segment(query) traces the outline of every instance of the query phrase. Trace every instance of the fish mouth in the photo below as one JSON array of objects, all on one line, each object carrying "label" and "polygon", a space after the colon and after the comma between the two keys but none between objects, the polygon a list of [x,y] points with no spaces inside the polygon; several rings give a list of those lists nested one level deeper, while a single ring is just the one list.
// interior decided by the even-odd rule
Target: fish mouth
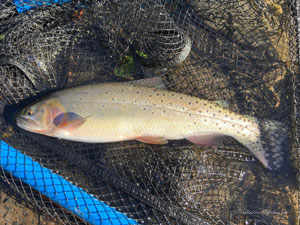
[{"label": "fish mouth", "polygon": [[15,120],[16,121],[16,125],[21,128],[29,131],[33,129],[32,128],[38,127],[38,124],[33,120],[26,118],[22,116],[18,116]]}]

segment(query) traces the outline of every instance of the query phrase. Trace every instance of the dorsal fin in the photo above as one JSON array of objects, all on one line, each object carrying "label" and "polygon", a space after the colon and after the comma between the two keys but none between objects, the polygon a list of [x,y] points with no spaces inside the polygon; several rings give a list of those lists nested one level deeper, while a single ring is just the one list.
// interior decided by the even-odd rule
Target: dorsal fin
[{"label": "dorsal fin", "polygon": [[128,82],[129,83],[143,86],[150,87],[163,90],[166,90],[166,87],[161,77],[150,77],[152,78],[148,78],[136,80]]},{"label": "dorsal fin", "polygon": [[216,100],[213,102],[220,106],[227,109],[229,108],[229,105],[227,101],[223,100]]}]

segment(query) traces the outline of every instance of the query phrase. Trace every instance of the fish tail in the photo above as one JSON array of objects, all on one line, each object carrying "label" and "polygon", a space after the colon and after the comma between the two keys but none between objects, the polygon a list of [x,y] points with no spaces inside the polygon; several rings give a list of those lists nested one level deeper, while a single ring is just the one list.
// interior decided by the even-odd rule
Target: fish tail
[{"label": "fish tail", "polygon": [[262,147],[261,151],[260,152],[264,158],[263,161],[266,163],[262,163],[271,170],[275,170],[280,168],[283,164],[284,160],[284,145],[288,135],[288,131],[285,125],[277,121],[267,120],[261,120],[260,122],[259,120],[260,136],[259,136]]}]

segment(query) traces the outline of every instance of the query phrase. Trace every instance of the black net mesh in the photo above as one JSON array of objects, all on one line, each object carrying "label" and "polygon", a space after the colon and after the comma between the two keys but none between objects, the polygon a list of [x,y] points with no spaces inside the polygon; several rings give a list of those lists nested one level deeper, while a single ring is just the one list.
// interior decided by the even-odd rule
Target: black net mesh
[{"label": "black net mesh", "polygon": [[[151,224],[299,224],[299,208],[297,172],[299,157],[299,111],[299,35],[299,2],[270,0],[202,0],[186,1],[182,0],[76,1],[48,5],[43,2],[32,2],[30,10],[20,13],[28,4],[21,1],[0,0],[0,125],[1,139],[94,196],[140,223]],[[278,172],[267,171],[242,145],[230,138],[225,139],[223,145],[207,147],[196,146],[186,141],[173,141],[165,145],[150,145],[133,141],[103,144],[84,144],[55,139],[29,133],[17,128],[11,118],[13,112],[32,100],[50,91],[74,85],[93,82],[126,81],[153,76],[161,76],[167,89],[210,100],[226,100],[232,111],[261,118],[280,121],[289,127],[289,137],[284,150],[285,164]],[[85,222],[10,174],[4,171],[2,177],[16,190],[29,200],[66,224],[87,224]]]}]

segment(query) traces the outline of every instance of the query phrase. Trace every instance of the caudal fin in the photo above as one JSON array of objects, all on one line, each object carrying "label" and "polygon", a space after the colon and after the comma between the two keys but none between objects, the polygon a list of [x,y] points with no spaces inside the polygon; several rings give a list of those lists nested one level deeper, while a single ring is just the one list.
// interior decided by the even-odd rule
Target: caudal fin
[{"label": "caudal fin", "polygon": [[283,164],[284,162],[284,150],[285,150],[284,146],[283,146],[287,138],[288,132],[286,127],[282,123],[275,121],[268,120],[264,120],[259,122],[260,132],[260,141],[262,145],[263,148],[261,153],[264,155],[265,166],[270,169],[273,170],[279,169]]}]

